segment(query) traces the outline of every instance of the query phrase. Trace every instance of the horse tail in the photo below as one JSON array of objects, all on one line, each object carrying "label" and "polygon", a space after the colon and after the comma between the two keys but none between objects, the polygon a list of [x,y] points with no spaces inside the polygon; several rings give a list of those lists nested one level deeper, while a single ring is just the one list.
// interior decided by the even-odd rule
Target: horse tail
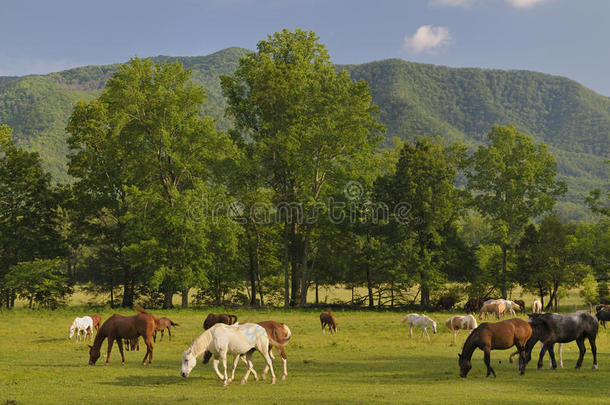
[{"label": "horse tail", "polygon": [[233,315],[229,315],[231,314],[227,315],[229,316],[229,324],[231,325],[236,323],[237,321],[237,316]]},{"label": "horse tail", "polygon": [[170,320],[169,319],[171,326],[180,326],[180,325]]},{"label": "horse tail", "polygon": [[284,345],[278,342],[271,338],[272,337],[267,336],[269,343],[269,345],[275,347],[279,349],[282,349]]},{"label": "horse tail", "polygon": [[134,309],[139,312],[143,314],[150,314],[147,311],[140,306],[134,306]]},{"label": "horse tail", "polygon": [[287,325],[285,324],[283,324],[283,326],[285,333],[285,340],[287,341],[292,338],[290,337],[292,336],[291,331]]}]

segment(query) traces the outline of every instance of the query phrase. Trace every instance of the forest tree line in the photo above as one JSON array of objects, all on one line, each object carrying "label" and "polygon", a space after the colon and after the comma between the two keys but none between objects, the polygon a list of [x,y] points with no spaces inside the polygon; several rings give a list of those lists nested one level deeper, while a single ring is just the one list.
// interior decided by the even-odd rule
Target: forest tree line
[{"label": "forest tree line", "polygon": [[507,296],[516,284],[540,296],[550,308],[567,288],[584,284],[585,300],[593,302],[610,300],[607,284],[610,239],[607,196],[602,190],[592,190],[586,201],[599,220],[593,223],[562,223],[553,213],[553,205],[566,191],[566,185],[556,179],[557,163],[545,143],[538,144],[511,126],[491,127],[483,145],[473,150],[458,142],[449,144],[432,134],[409,143],[393,139],[390,147],[380,148],[384,132],[367,81],[353,81],[346,71],[338,71],[313,31],[283,30],[258,43],[257,52],[242,58],[235,73],[220,78],[232,128],[220,132],[214,119],[202,113],[207,95],[179,62],[156,64],[149,59],[134,59],[117,69],[97,99],[77,102],[67,124],[70,184],[54,184],[37,153],[27,152],[13,143],[9,126],[0,126],[0,301],[9,309],[21,297],[32,306],[56,307],[65,302],[77,284],[109,297],[109,304],[130,307],[137,302],[169,308],[175,294],[180,294],[185,308],[194,289],[197,304],[223,304],[306,306],[308,291],[325,286],[366,287],[366,296],[352,296],[351,304],[377,306],[415,304],[430,308],[442,296],[464,297]]}]

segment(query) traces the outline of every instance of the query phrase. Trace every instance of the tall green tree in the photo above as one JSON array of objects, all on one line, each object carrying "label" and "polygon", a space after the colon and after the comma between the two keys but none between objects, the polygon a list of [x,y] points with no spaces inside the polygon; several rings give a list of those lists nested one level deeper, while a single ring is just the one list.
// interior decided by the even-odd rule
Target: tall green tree
[{"label": "tall green tree", "polygon": [[[311,239],[317,224],[298,220],[314,216],[319,210],[319,204],[334,187],[343,187],[349,176],[370,166],[370,158],[380,139],[378,133],[383,129],[373,115],[377,110],[372,101],[368,85],[365,81],[353,82],[346,71],[337,72],[324,46],[313,31],[283,30],[258,43],[256,53],[241,59],[234,76],[221,76],[221,85],[228,102],[227,112],[234,120],[236,129],[254,145],[254,157],[263,168],[266,186],[273,190],[275,203],[280,204],[279,215],[283,228],[285,295],[285,305],[296,304],[305,304],[311,275],[312,253],[317,242]],[[296,216],[289,213],[295,208]],[[289,281],[292,274],[292,289]]]},{"label": "tall green tree", "polygon": [[566,189],[565,184],[556,180],[556,163],[554,157],[548,151],[546,144],[535,145],[529,136],[518,132],[513,126],[494,126],[488,137],[488,144],[477,149],[471,157],[467,173],[468,187],[472,194],[473,207],[493,222],[494,232],[494,242],[502,249],[502,296],[506,299],[508,290],[507,267],[508,253],[518,242],[526,225],[534,218],[551,210],[557,197],[565,193]]},{"label": "tall green tree", "polygon": [[221,162],[230,156],[231,144],[227,138],[216,132],[213,119],[199,114],[206,95],[203,88],[190,82],[191,71],[184,71],[179,63],[156,65],[151,60],[134,58],[126,65],[121,66],[109,80],[106,88],[99,98],[91,102],[78,104],[70,119],[68,130],[71,134],[69,144],[74,153],[70,158],[70,174],[78,178],[77,187],[86,200],[94,200],[88,217],[106,214],[112,219],[108,227],[98,228],[114,246],[123,268],[124,306],[133,305],[134,284],[138,281],[138,274],[144,273],[164,294],[164,307],[171,306],[174,293],[182,290],[183,306],[187,306],[189,288],[205,278],[204,256],[206,240],[206,226],[188,214],[195,203],[205,197],[219,180]]},{"label": "tall green tree", "polygon": [[65,254],[65,248],[57,228],[57,208],[61,201],[61,193],[51,183],[51,176],[42,167],[42,163],[38,153],[24,151],[11,141],[11,129],[3,124],[0,128],[0,285],[1,298],[7,308],[14,306],[16,291],[3,281],[11,267],[23,262],[28,262],[38,259],[52,259]]},{"label": "tall green tree", "polygon": [[430,307],[430,292],[447,278],[442,271],[444,264],[443,245],[447,246],[447,228],[454,226],[462,206],[460,194],[454,185],[455,177],[466,149],[458,143],[446,148],[439,139],[419,138],[414,144],[406,143],[402,150],[394,174],[380,178],[377,183],[377,201],[384,201],[390,208],[391,215],[388,231],[397,246],[404,245],[404,267],[410,269],[421,288],[420,302],[423,307]]}]

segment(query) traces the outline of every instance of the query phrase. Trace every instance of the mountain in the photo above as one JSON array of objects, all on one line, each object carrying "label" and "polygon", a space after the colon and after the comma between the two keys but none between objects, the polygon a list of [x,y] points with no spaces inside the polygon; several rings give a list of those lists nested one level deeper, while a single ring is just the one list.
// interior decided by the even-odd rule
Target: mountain
[{"label": "mountain", "polygon": [[[568,183],[569,193],[559,205],[560,212],[567,219],[590,218],[590,213],[582,204],[583,195],[593,188],[607,187],[608,166],[603,163],[609,157],[610,135],[610,98],[602,96],[567,78],[527,71],[508,71],[473,68],[451,68],[392,59],[358,65],[342,65],[337,68],[347,70],[355,80],[364,79],[370,84],[374,101],[380,108],[380,119],[388,129],[387,136],[412,140],[419,136],[440,135],[450,142],[459,140],[471,146],[481,143],[494,124],[513,124],[519,130],[530,135],[537,141],[545,141],[557,159],[560,178]],[[97,96],[118,65],[88,66],[40,76],[0,77],[0,122],[12,126],[17,143],[41,153],[46,166],[58,181],[68,181],[65,165],[67,152],[64,129],[74,103],[81,99],[89,100]],[[157,62],[177,60],[193,72],[193,80],[204,85],[208,96],[203,112],[218,118],[221,130],[230,125],[223,116],[225,103],[220,90],[219,74],[232,74],[238,65],[239,59],[252,51],[240,48],[229,48],[207,56],[195,57],[179,57],[159,56],[152,59]]]}]

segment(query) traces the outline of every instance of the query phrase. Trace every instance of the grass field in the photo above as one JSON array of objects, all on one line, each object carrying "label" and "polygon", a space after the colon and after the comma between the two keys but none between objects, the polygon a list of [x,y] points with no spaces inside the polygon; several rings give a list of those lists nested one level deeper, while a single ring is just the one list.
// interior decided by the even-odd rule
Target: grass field
[{"label": "grass field", "polygon": [[[592,358],[588,349],[582,369],[578,372],[573,369],[578,353],[575,342],[564,346],[565,369],[535,371],[535,363],[530,363],[524,376],[519,376],[515,366],[507,361],[510,351],[492,351],[492,364],[499,377],[486,379],[482,353],[477,350],[473,358],[473,368],[466,380],[458,376],[457,355],[467,335],[462,331],[458,336],[458,344],[452,347],[450,332],[442,325],[449,313],[430,313],[439,324],[438,334],[432,336],[432,342],[409,337],[408,328],[399,322],[403,314],[395,312],[339,311],[335,313],[339,326],[337,335],[321,334],[319,326],[318,311],[296,310],[231,310],[242,321],[278,320],[287,323],[293,332],[293,338],[287,347],[289,374],[287,380],[275,383],[250,381],[244,387],[234,382],[224,389],[209,365],[198,364],[187,380],[179,376],[181,354],[202,331],[202,320],[209,310],[187,310],[151,311],[158,315],[164,315],[179,323],[171,342],[166,339],[155,345],[154,364],[144,368],[140,363],[145,352],[126,352],[127,363],[122,367],[116,344],[108,367],[103,365],[106,342],[102,347],[102,356],[95,367],[88,366],[88,349],[86,343],[67,340],[67,330],[73,318],[91,312],[75,307],[56,311],[33,311],[22,309],[0,312],[0,403],[34,404],[161,403],[309,403],[477,403],[484,400],[489,403],[610,403],[610,331],[602,328],[598,340],[599,371],[591,370]],[[255,354],[254,359],[257,372],[263,369],[262,356]],[[241,363],[235,376],[241,378],[246,369]],[[281,375],[281,361],[275,360],[275,371]],[[106,310],[100,313],[104,320],[115,311]],[[124,314],[133,314],[128,310],[119,310]]]}]

